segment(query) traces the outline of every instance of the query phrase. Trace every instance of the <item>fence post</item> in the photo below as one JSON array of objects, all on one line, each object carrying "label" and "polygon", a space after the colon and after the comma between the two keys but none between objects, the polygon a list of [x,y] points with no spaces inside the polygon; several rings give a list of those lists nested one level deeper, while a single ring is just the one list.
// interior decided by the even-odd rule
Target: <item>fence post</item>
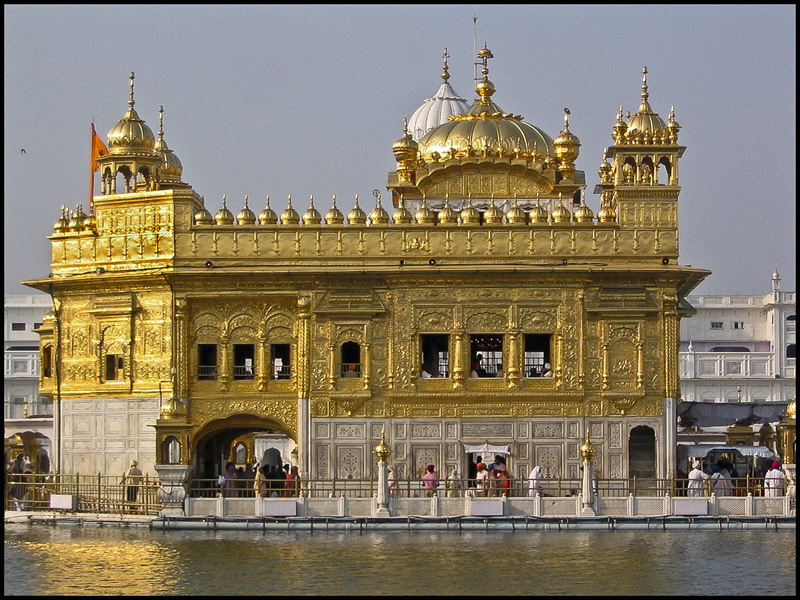
[{"label": "fence post", "polygon": [[102,512],[100,511],[101,501],[101,477],[102,477],[100,472],[98,472],[97,477],[97,513]]}]

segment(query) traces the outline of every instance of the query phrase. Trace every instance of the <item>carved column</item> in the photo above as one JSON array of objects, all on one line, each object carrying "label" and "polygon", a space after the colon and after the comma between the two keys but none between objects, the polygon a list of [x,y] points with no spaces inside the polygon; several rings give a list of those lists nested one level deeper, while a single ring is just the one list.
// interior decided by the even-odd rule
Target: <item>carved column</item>
[{"label": "carved column", "polygon": [[520,379],[520,374],[519,361],[520,357],[519,330],[515,328],[509,330],[508,335],[508,359],[505,360],[507,372],[506,373],[510,387],[517,386]]},{"label": "carved column", "polygon": [[390,492],[389,494],[387,463],[392,451],[385,441],[385,426],[382,430],[381,439],[379,445],[375,447],[374,451],[378,461],[378,470],[377,505],[376,517],[386,517],[391,516],[389,504]]},{"label": "carved column", "polygon": [[268,379],[270,378],[271,368],[267,339],[264,330],[258,332],[257,341],[257,348],[256,371],[258,390],[262,392],[266,391]]},{"label": "carved column", "polygon": [[297,368],[296,378],[298,401],[297,431],[298,461],[301,473],[306,477],[310,477],[311,437],[311,423],[310,394],[313,353],[311,349],[311,300],[306,297],[299,297],[298,302],[298,329],[297,333],[298,347],[295,358]]},{"label": "carved column", "polygon": [[583,290],[579,290],[577,304],[578,304],[577,315],[577,331],[578,338],[577,342],[578,360],[578,384],[580,388],[584,388],[585,378],[585,349],[586,339],[585,324],[586,320],[585,303],[585,294]]},{"label": "carved column", "polygon": [[664,297],[664,331],[663,335],[664,371],[664,385],[666,397],[677,397],[679,368],[677,360],[679,355],[679,321],[677,313],[677,297],[671,294]]},{"label": "carved column", "polygon": [[587,427],[584,444],[580,448],[581,455],[583,459],[582,494],[582,516],[595,516],[594,501],[594,485],[593,458],[595,454],[595,450],[590,441],[589,430]]},{"label": "carved column", "polygon": [[175,331],[176,338],[175,343],[175,350],[176,354],[174,363],[176,367],[175,379],[174,383],[176,396],[188,406],[188,388],[189,374],[188,327],[188,304],[185,298],[178,298],[175,303],[175,318],[176,322]]},{"label": "carved column", "polygon": [[226,331],[226,333],[220,336],[220,356],[218,357],[219,365],[218,379],[221,389],[226,390],[231,380],[229,352],[230,349],[229,338]]},{"label": "carved column", "polygon": [[462,355],[464,354],[464,330],[459,330],[454,332],[453,336],[454,338],[452,360],[453,358],[452,373],[454,388],[462,387],[465,378],[464,359]]}]

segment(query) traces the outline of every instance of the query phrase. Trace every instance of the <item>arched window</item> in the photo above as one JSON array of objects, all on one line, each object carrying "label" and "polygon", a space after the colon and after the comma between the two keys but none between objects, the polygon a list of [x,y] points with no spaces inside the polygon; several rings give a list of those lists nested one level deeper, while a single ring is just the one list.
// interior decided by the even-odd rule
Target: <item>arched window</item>
[{"label": "arched window", "polygon": [[181,451],[180,444],[176,437],[172,436],[168,436],[162,443],[162,464],[180,464],[181,456]]},{"label": "arched window", "polygon": [[342,344],[340,361],[341,365],[340,371],[341,377],[361,377],[360,345],[355,342],[349,341]]},{"label": "arched window", "polygon": [[41,364],[42,375],[44,378],[48,378],[52,377],[52,346],[49,345],[44,347],[42,351]]},{"label": "arched window", "polygon": [[786,358],[796,358],[796,344],[788,344],[786,350]]}]

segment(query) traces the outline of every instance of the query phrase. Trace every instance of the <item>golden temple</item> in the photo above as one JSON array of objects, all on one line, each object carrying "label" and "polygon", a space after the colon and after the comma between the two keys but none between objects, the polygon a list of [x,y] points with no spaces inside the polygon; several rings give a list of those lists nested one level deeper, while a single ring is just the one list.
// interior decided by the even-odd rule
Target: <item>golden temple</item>
[{"label": "golden temple", "polygon": [[[555,137],[496,105],[488,65],[492,53],[486,46],[477,54],[482,67],[473,105],[414,140],[406,122],[400,139],[390,146],[397,165],[386,181],[391,203],[376,190],[374,206],[362,207],[358,196],[345,216],[334,197],[324,218],[312,201],[301,216],[289,200],[279,216],[267,201],[257,216],[247,196],[235,217],[225,197],[213,216],[200,195],[182,179],[182,163],[164,141],[163,118],[156,136],[136,112],[132,73],[128,112],[108,134],[108,153],[97,159],[102,185],[88,212],[64,210],[53,228],[51,276],[24,283],[52,295],[54,308],[41,328],[41,392],[56,404],[57,467],[61,472],[122,473],[134,457],[145,471],[169,465],[198,477],[215,477],[242,442],[253,463],[253,436],[268,434],[288,438],[295,446],[294,462],[306,478],[369,478],[376,472],[375,445],[389,445],[397,478],[414,477],[427,463],[466,474],[475,458],[467,447],[485,443],[506,448],[513,476],[525,475],[537,463],[547,477],[579,477],[583,439],[591,437],[596,471],[602,478],[669,477],[675,464],[679,319],[693,310],[684,299],[710,272],[678,264],[679,134],[673,109],[666,122],[650,107],[646,68],[643,72],[639,110],[625,119],[621,106],[598,170],[596,212],[585,202],[586,174],[576,168],[580,145],[565,108],[563,130]],[[541,376],[546,363],[553,376]]]}]

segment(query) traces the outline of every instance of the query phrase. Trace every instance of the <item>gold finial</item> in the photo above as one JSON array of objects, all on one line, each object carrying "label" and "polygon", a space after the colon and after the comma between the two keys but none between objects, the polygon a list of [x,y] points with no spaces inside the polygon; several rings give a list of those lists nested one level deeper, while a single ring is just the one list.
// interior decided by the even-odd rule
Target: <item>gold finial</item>
[{"label": "gold finial", "polygon": [[292,208],[292,198],[290,193],[288,196],[288,208]]},{"label": "gold finial", "polygon": [[130,72],[130,93],[129,104],[130,108],[133,108],[135,103],[134,98],[134,84],[135,76],[134,72]]},{"label": "gold finial", "polygon": [[619,110],[617,114],[617,120],[618,122],[622,122],[624,117],[623,106],[624,105],[620,105]]},{"label": "gold finial", "polygon": [[443,59],[443,71],[441,77],[446,82],[450,77],[448,70],[449,69],[448,65],[448,61],[449,55],[446,48],[444,48]]},{"label": "gold finial", "polygon": [[643,101],[647,101],[649,96],[647,84],[647,75],[648,71],[645,65],[642,70],[643,75],[642,80],[642,92],[641,94]]},{"label": "gold finial", "polygon": [[403,118],[403,135],[406,136],[408,135],[407,116],[407,115],[404,114],[402,120]]},{"label": "gold finial", "polygon": [[336,205],[336,194],[333,194],[332,199],[332,208],[337,208]]},{"label": "gold finial", "polygon": [[163,115],[164,111],[163,106],[159,106],[159,137],[162,141],[163,139],[164,132],[163,129]]},{"label": "gold finial", "polygon": [[227,209],[226,202],[226,196],[227,195],[223,194],[222,201],[222,207],[223,209]]},{"label": "gold finial", "polygon": [[265,197],[266,203],[265,207],[268,208],[270,208],[270,196],[268,195]]},{"label": "gold finial", "polygon": [[385,441],[385,426],[383,426],[382,430],[380,443],[375,447],[374,451],[377,457],[380,462],[386,462],[391,454],[392,452],[390,448]]},{"label": "gold finial", "polygon": [[582,457],[586,462],[590,462],[593,458],[595,454],[595,450],[593,446],[590,441],[589,428],[586,429],[586,434],[584,443],[581,445],[580,449]]},{"label": "gold finial", "polygon": [[311,194],[310,197],[310,208],[312,208],[314,207],[313,202],[313,194]]},{"label": "gold finial", "polygon": [[360,208],[359,205],[359,199],[358,194],[355,194],[355,206],[356,208]]},{"label": "gold finial", "polygon": [[564,131],[565,133],[569,131],[569,116],[571,113],[569,109],[570,108],[564,108]]}]

